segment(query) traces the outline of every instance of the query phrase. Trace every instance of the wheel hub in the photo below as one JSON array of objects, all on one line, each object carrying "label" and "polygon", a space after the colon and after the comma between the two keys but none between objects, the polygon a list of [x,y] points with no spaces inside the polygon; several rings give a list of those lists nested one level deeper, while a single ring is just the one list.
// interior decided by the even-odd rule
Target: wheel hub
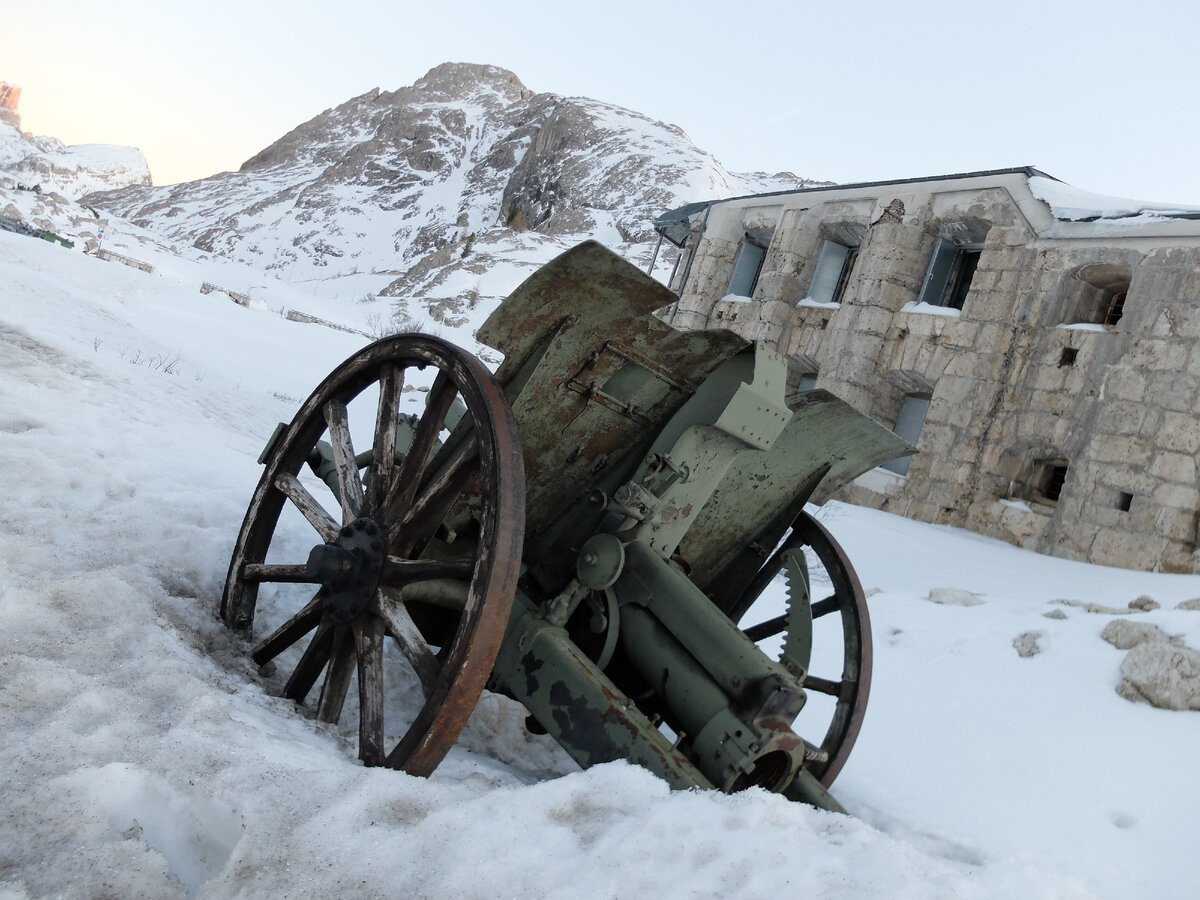
[{"label": "wheel hub", "polygon": [[386,556],[382,532],[371,518],[360,517],[342,528],[335,543],[318,544],[310,553],[306,566],[307,574],[322,584],[317,596],[322,599],[324,612],[337,623],[345,623],[355,618],[367,607],[378,585],[382,565]]}]

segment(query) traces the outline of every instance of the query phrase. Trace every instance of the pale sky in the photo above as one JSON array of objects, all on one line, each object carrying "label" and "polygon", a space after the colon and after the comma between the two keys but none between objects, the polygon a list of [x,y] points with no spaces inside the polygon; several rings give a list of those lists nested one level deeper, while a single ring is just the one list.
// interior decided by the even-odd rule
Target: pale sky
[{"label": "pale sky", "polygon": [[143,150],[158,185],[229,171],[303,121],[374,87],[391,90],[410,84],[439,62],[485,62],[512,70],[530,90],[604,100],[679,126],[732,171],[791,171],[803,177],[848,183],[1031,165],[1087,191],[1146,200],[1200,205],[1197,102],[1200,7],[1194,0],[943,2],[939,0],[832,2],[564,2],[447,0],[431,2],[209,0],[185,5],[171,0],[60,0],[6,5],[0,37],[0,79],[21,86],[22,128],[73,143],[127,143]]}]

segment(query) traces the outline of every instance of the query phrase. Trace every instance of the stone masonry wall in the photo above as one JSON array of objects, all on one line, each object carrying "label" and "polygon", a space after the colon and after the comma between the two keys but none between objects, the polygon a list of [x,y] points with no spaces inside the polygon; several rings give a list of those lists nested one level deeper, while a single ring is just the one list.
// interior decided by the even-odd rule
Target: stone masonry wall
[{"label": "stone masonry wall", "polygon": [[[726,328],[767,343],[788,357],[790,378],[818,373],[818,384],[884,424],[893,427],[906,394],[930,396],[929,409],[906,477],[875,469],[845,490],[846,499],[918,519],[961,526],[1045,553],[1129,568],[1195,572],[1200,506],[1200,235],[1149,241],[1120,236],[1058,241],[1038,235],[1006,191],[998,189],[944,190],[918,182],[862,199],[803,197],[807,205],[740,208],[735,204],[714,206],[702,236],[696,228],[690,270],[673,324],[682,328]],[[914,306],[939,236],[982,250],[962,312]],[[804,302],[823,240],[860,247],[839,305]],[[752,300],[724,297],[748,223],[775,227]],[[1129,281],[1123,313],[1114,327],[1095,323],[1095,307],[1102,289],[1124,277]],[[1045,494],[1047,472],[1066,470],[1057,499]]]}]

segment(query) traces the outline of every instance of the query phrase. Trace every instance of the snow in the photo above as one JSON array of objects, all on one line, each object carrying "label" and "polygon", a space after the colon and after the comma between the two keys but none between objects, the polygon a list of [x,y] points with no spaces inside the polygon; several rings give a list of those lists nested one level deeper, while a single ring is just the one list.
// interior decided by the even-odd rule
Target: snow
[{"label": "snow", "polygon": [[796,303],[797,307],[824,309],[836,310],[841,308],[840,302],[828,301],[821,301],[807,296]]},{"label": "snow", "polygon": [[902,306],[901,312],[930,315],[946,317],[960,317],[960,310],[950,307],[942,306],[923,302],[909,301]]},{"label": "snow", "polygon": [[6,122],[0,121],[0,166],[7,166],[22,159],[31,152],[31,147],[19,130]]},{"label": "snow", "polygon": [[132,184],[150,184],[151,177],[144,155],[136,148],[118,145],[94,144],[65,146],[57,139],[41,137],[26,138],[20,131],[6,123],[0,123],[0,170],[6,170],[25,183],[40,186],[45,191],[56,191],[75,199],[93,191],[108,190]]},{"label": "snow", "polygon": [[1033,196],[1049,205],[1056,219],[1068,221],[1107,219],[1136,219],[1144,223],[1172,215],[1189,214],[1193,216],[1200,214],[1200,207],[1155,203],[1101,195],[1078,189],[1057,180],[1042,176],[1032,176],[1027,180]]},{"label": "snow", "polygon": [[[880,897],[1165,898],[1193,896],[1200,871],[1195,846],[1195,758],[1200,717],[1132,704],[1115,694],[1122,654],[1098,636],[1111,616],[1054,601],[1079,600],[1117,608],[1148,594],[1163,608],[1132,615],[1200,648],[1200,612],[1174,608],[1200,593],[1200,577],[1122,571],[1045,557],[961,531],[831,502],[818,514],[843,544],[871,596],[875,676],[863,735],[833,791],[854,817],[818,811],[756,790],[737,795],[673,791],[641,769],[615,762],[580,773],[548,739],[528,736],[518,707],[486,695],[462,739],[430,780],[360,766],[344,736],[356,726],[324,727],[277,695],[279,678],[264,680],[215,615],[228,556],[258,474],[256,458],[273,427],[364,337],[286,321],[276,311],[304,297],[297,289],[227,263],[176,259],[120,222],[117,251],[154,261],[151,275],[22,236],[0,232],[0,471],[5,472],[0,539],[0,768],[0,897],[437,897]],[[202,279],[256,294],[262,304],[246,309],[197,289]],[[342,320],[368,309],[311,297],[312,313]],[[927,600],[939,587],[972,592],[984,602],[967,608]],[[1012,641],[1035,631],[1041,653],[1021,659]],[[282,599],[263,614],[285,615]]]}]

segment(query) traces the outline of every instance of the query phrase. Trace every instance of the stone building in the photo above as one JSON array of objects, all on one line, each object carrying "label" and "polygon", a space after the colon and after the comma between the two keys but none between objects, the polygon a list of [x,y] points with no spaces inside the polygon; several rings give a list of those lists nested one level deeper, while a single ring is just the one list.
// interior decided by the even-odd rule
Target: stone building
[{"label": "stone building", "polygon": [[1173,572],[1196,572],[1200,506],[1200,210],[1121,201],[1081,193],[1030,167],[912,180],[822,187],[694,204],[661,216],[655,227],[681,250],[670,284],[680,298],[669,314],[678,328],[725,328],[768,343],[788,358],[792,391],[825,388],[909,439],[920,452],[867,473],[847,489],[845,499],[924,521],[957,525],[1045,553],[1120,567]]}]

